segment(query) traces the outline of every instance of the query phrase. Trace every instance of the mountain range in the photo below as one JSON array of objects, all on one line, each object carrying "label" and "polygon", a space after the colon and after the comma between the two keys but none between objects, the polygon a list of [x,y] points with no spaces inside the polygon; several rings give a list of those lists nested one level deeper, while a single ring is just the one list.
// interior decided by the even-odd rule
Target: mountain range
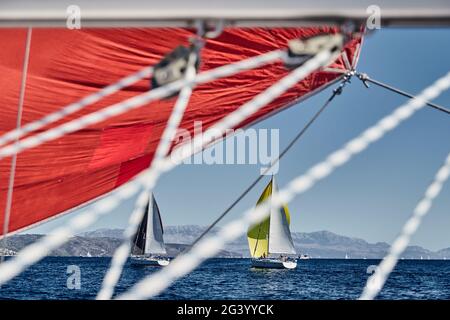
[{"label": "mountain range", "polygon": [[[346,258],[344,257],[363,259],[378,259],[384,257],[390,245],[384,242],[370,243],[362,239],[343,236],[327,231],[307,232],[292,232],[292,238],[298,254],[306,254],[314,258]],[[58,256],[110,256],[121,242],[123,230],[119,229],[96,229],[98,230],[81,233],[72,238],[64,245],[54,251],[51,255]],[[169,255],[174,256],[188,248],[190,244],[204,231],[205,227],[194,225],[184,225],[182,226],[167,226],[164,230],[164,237]],[[443,259],[450,258],[450,247],[437,251],[433,251],[417,246],[409,246],[401,257],[405,259]],[[13,254],[38,239],[43,235],[27,234],[8,236],[6,250],[0,248],[0,254]],[[249,251],[246,236],[242,236],[228,245],[220,252],[219,257],[249,257]],[[212,229],[211,234],[217,233],[219,229]]]},{"label": "mountain range", "polygon": [[[345,258],[346,255],[351,258],[364,259],[376,259],[383,258],[386,254],[390,246],[387,242],[370,243],[362,239],[344,236],[333,233],[329,231],[306,232],[292,232],[292,238],[298,254],[307,254],[311,257],[316,258]],[[182,226],[170,226],[166,228],[164,236],[167,242],[182,243],[191,243],[204,231],[205,227],[194,225],[186,225]],[[406,259],[443,259],[450,258],[450,248],[446,248],[438,251],[433,251],[417,246],[408,246],[402,257]],[[227,250],[238,253],[245,257],[249,257],[249,251],[246,237],[242,236],[235,241],[224,247]],[[220,229],[214,229],[210,232],[215,233]]]}]

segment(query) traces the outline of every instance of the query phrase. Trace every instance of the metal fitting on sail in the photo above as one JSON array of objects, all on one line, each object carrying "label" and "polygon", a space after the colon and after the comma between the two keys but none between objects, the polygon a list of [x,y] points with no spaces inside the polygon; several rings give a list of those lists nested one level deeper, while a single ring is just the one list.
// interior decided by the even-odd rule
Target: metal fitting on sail
[{"label": "metal fitting on sail", "polygon": [[[190,39],[190,47],[179,46],[165,56],[159,63],[154,66],[153,76],[151,79],[151,88],[154,89],[184,78],[184,77],[193,53],[195,61],[194,65],[197,73],[200,65],[200,51],[204,44],[204,39],[209,38],[214,38],[218,36],[222,33],[224,26],[223,20],[218,20],[213,22],[209,22],[198,20],[195,25],[197,31],[196,35]],[[177,92],[169,97],[169,98],[174,96],[179,93]]]},{"label": "metal fitting on sail", "polygon": [[203,20],[199,20],[195,21],[195,27],[197,31],[197,36],[203,38],[207,39],[211,39],[216,38],[221,35],[224,29],[225,25],[225,24],[224,20],[220,19],[221,20],[213,20],[209,21]]},{"label": "metal fitting on sail", "polygon": [[347,72],[342,79],[338,87],[333,90],[334,95],[338,95],[342,94],[343,90],[347,83],[351,83],[351,78],[356,74],[354,70]]},{"label": "metal fitting on sail", "polygon": [[305,63],[309,59],[320,52],[327,49],[332,52],[336,52],[341,50],[343,46],[344,42],[344,36],[339,33],[335,34],[324,34],[318,35],[305,39],[297,39],[289,41],[288,46],[288,58],[285,63],[287,68],[293,68],[298,67]]},{"label": "metal fitting on sail", "polygon": [[357,77],[361,80],[365,87],[368,88],[370,87],[368,83],[368,75],[364,73],[357,73]]},{"label": "metal fitting on sail", "polygon": [[[154,89],[184,78],[189,62],[191,54],[195,54],[195,68],[197,72],[200,64],[199,54],[202,44],[194,39],[189,47],[179,46],[169,53],[158,63],[154,67],[153,75],[151,79],[151,88]],[[171,97],[179,93],[177,92]]]}]

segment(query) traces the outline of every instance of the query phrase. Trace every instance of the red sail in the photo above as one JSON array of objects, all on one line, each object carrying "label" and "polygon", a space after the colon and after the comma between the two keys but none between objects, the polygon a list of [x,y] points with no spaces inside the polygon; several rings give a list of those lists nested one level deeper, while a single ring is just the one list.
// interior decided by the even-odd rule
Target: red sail
[{"label": "red sail", "polygon": [[[16,231],[58,215],[108,193],[129,180],[149,165],[175,100],[175,98],[152,103],[133,111],[89,127],[19,154],[17,160],[9,231]],[[24,103],[22,125],[38,119],[86,96],[146,66],[155,64],[167,53],[180,44],[186,45],[193,34],[190,30],[173,28],[143,29],[90,29],[74,30],[33,28]],[[180,126],[192,132],[195,121],[201,121],[204,129],[212,125],[287,74],[288,72],[281,63],[275,63],[256,69],[242,72],[236,75],[198,86],[195,90]],[[321,33],[335,33],[338,29],[325,27],[321,28],[274,28],[230,29],[223,32],[219,38],[208,40],[202,52],[201,72],[277,49],[286,47],[287,41],[296,38],[302,38]],[[27,29],[0,29],[0,36],[0,135],[15,128],[16,123]],[[245,126],[293,104],[300,99],[323,88],[339,77],[339,73],[323,70],[314,73],[242,123],[238,127]],[[70,120],[149,90],[149,79],[144,79],[63,120]],[[4,214],[10,169],[11,158],[0,159],[0,231],[3,227]],[[361,39],[354,39],[346,45],[345,51],[351,65],[356,60]],[[330,67],[342,70],[347,69],[344,59],[340,57]],[[61,121],[48,127],[60,125]]]}]

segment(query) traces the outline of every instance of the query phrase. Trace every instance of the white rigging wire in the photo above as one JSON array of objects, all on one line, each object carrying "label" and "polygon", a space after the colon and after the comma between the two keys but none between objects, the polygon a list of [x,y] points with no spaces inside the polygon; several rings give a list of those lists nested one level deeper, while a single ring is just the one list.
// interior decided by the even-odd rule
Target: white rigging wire
[{"label": "white rigging wire", "polygon": [[[0,159],[17,154],[23,151],[40,145],[46,142],[52,141],[65,135],[82,129],[86,127],[106,120],[142,106],[152,101],[166,97],[179,90],[187,84],[185,79],[182,79],[126,100],[104,108],[100,110],[68,122],[56,127],[30,137],[24,139],[13,145],[8,145],[0,148]],[[286,53],[281,50],[276,50],[268,53],[204,72],[196,76],[195,80],[195,84],[205,83],[217,79],[235,74],[242,70],[253,69],[276,60],[286,58]]]},{"label": "white rigging wire", "polygon": [[376,269],[374,274],[368,279],[365,287],[359,299],[362,300],[373,300],[379,293],[381,291],[389,276],[395,267],[401,255],[407,247],[412,237],[419,227],[423,219],[429,211],[433,203],[433,201],[439,194],[450,173],[450,154],[448,154],[445,163],[438,171],[433,181],[426,191],[424,196],[419,202],[415,208],[411,217],[407,220],[402,229],[400,234],[392,244],[388,253],[384,258]]},{"label": "white rigging wire", "polygon": [[[160,161],[153,161],[151,167],[141,173],[134,179],[118,189],[108,197],[101,200],[90,209],[70,220],[66,226],[60,227],[36,242],[24,248],[12,259],[0,265],[0,285],[8,281],[64,243],[73,235],[92,224],[101,216],[106,214],[118,206],[120,202],[134,196],[141,186],[150,189],[154,186],[159,176],[181,163],[185,157],[199,151],[211,142],[220,133],[224,134],[228,128],[233,128],[243,121],[249,116],[277,97],[318,68],[327,64],[337,56],[328,49],[322,51],[260,94],[221,120],[209,129],[200,137],[194,137],[192,145],[184,145],[174,151],[175,156],[167,157]],[[139,104],[143,99],[147,99],[150,92],[104,109],[68,123],[61,129],[51,129],[52,133],[21,145],[20,149],[9,149],[5,151],[9,146],[0,150],[0,156],[10,155],[63,135],[77,130],[94,122],[100,122],[99,118],[105,119],[131,109]],[[245,69],[254,68],[280,58],[285,58],[286,54],[281,49],[260,56],[251,58],[234,64],[221,67],[198,75],[194,83],[202,83],[221,77],[231,75]],[[151,98],[160,98],[167,96],[180,89],[189,82],[181,80],[151,91],[158,91]]]},{"label": "white rigging wire", "polygon": [[85,107],[94,103],[109,95],[113,94],[126,87],[127,87],[140,80],[151,75],[153,68],[151,67],[146,67],[135,73],[123,78],[116,82],[103,88],[101,90],[89,95],[74,103],[69,104],[61,109],[42,118],[24,125],[23,127],[12,130],[0,136],[0,147],[10,142],[21,138],[26,135],[42,128],[45,126],[60,120],[72,114],[81,110]]},{"label": "white rigging wire", "polygon": [[[132,238],[136,233],[140,223],[144,217],[146,204],[151,195],[152,188],[144,188],[144,190],[140,193],[133,212],[129,218],[128,225],[124,232],[124,239],[121,245],[115,251],[111,261],[111,265],[106,274],[103,281],[102,286],[97,296],[97,300],[107,300],[111,298],[114,292],[115,287],[120,278],[124,266],[130,254],[132,243]],[[180,92],[178,97],[156,150],[154,161],[160,161],[168,154],[171,145],[190,99],[192,92],[192,82],[195,78],[196,72],[195,64],[197,60],[197,53],[191,53],[189,57],[188,64],[185,76],[187,84]]]},{"label": "white rigging wire", "polygon": [[249,225],[253,225],[265,219],[270,211],[280,208],[283,204],[288,202],[295,196],[303,193],[310,189],[319,181],[331,174],[334,170],[348,162],[356,155],[364,150],[373,143],[379,140],[387,133],[395,128],[401,123],[410,117],[417,111],[424,107],[427,101],[435,98],[442,92],[450,87],[450,72],[420,93],[416,98],[399,107],[393,112],[355,138],[351,140],[340,149],[332,153],[323,161],[310,168],[304,175],[299,176],[290,182],[287,187],[281,190],[268,201],[263,202],[255,208],[247,210],[242,217],[227,224],[214,236],[206,237],[191,248],[189,252],[179,256],[163,269],[146,277],[135,285],[128,291],[118,297],[118,299],[145,299],[158,295],[172,283],[193,270],[206,259],[215,255],[221,250],[226,243],[234,240],[245,233]]}]

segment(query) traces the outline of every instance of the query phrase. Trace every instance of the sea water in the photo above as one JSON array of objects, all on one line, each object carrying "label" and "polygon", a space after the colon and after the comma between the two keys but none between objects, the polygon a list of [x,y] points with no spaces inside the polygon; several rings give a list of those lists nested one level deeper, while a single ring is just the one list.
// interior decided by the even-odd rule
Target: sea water
[{"label": "sea water", "polygon": [[[250,259],[211,259],[202,264],[198,269],[177,281],[155,299],[357,299],[378,260],[346,260],[324,259],[299,260],[297,270],[256,270],[250,268]],[[0,299],[94,299],[110,262],[110,258],[49,257],[28,269],[22,274],[0,288]],[[380,294],[378,299],[450,299],[450,261],[424,260],[401,260]],[[122,293],[142,278],[158,270],[158,267],[133,266],[128,261],[116,290],[117,293]]]}]

